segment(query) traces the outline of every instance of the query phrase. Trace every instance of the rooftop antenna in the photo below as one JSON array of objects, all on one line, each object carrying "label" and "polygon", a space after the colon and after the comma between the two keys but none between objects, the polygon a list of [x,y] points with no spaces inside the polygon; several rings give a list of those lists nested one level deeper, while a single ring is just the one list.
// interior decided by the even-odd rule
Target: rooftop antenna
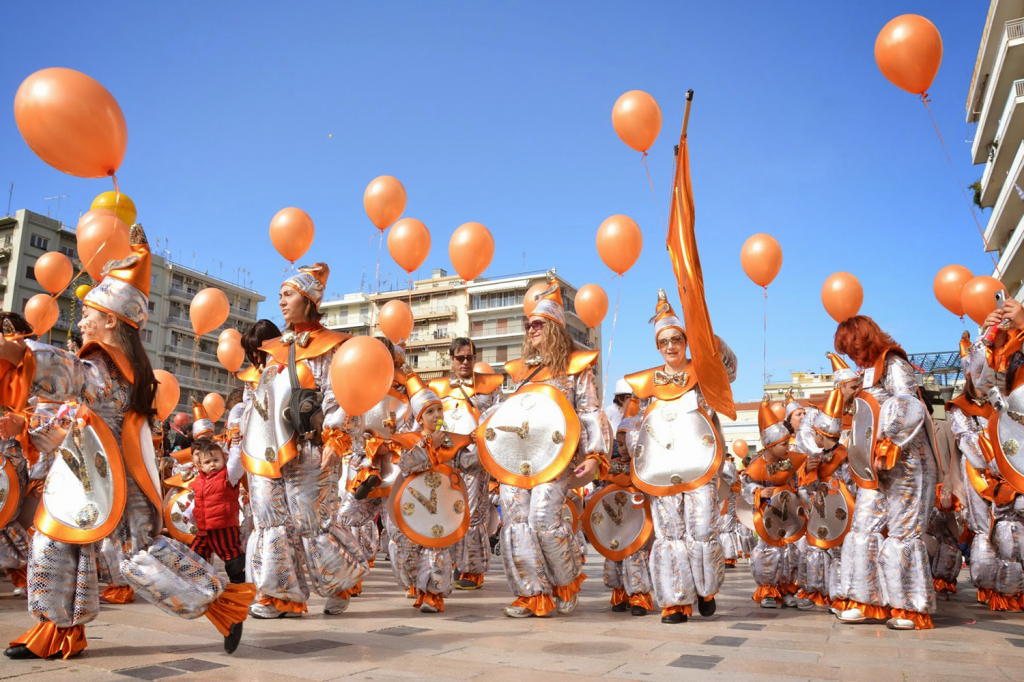
[{"label": "rooftop antenna", "polygon": [[[58,195],[56,196],[44,198],[44,201],[49,201],[56,200],[57,203],[56,208],[56,214],[53,218],[59,222],[59,215],[61,199],[68,198],[68,195]],[[50,217],[50,212],[48,207],[47,217]]]},{"label": "rooftop antenna", "polygon": [[14,187],[14,183],[15,182],[11,181],[9,191],[9,198],[7,207],[7,211],[6,216],[10,216],[11,207],[12,203]]}]

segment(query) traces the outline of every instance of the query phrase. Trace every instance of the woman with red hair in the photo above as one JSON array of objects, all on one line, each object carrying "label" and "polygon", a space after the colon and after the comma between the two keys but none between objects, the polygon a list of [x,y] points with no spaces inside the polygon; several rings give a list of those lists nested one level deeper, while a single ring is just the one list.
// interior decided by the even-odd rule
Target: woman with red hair
[{"label": "woman with red hair", "polygon": [[836,606],[841,622],[861,622],[868,619],[886,619],[889,629],[932,629],[931,613],[935,610],[935,594],[927,549],[922,538],[935,498],[938,465],[927,408],[921,397],[911,364],[902,348],[869,317],[857,315],[839,324],[834,339],[835,350],[850,357],[862,370],[860,381],[846,384],[842,389],[847,407],[858,392],[871,395],[881,406],[874,434],[878,442],[873,455],[877,489],[859,489],[851,528],[842,547],[841,575]]}]

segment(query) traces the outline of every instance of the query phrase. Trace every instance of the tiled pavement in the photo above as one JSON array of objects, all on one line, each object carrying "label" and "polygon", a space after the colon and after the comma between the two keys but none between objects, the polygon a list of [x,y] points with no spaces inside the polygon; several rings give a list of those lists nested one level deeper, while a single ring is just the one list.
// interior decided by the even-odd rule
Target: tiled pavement
[{"label": "tiled pavement", "polygon": [[[570,616],[517,620],[504,617],[500,609],[511,601],[497,561],[481,590],[453,593],[443,614],[419,614],[394,583],[387,561],[379,562],[365,584],[365,591],[342,617],[321,615],[322,598],[312,598],[309,613],[301,619],[246,622],[244,642],[233,656],[224,655],[218,633],[207,620],[185,621],[164,614],[144,601],[122,606],[104,606],[101,616],[86,628],[90,646],[82,656],[66,661],[0,661],[0,678],[133,682],[137,680],[243,680],[247,682],[338,679],[389,680],[583,681],[597,677],[651,681],[705,678],[776,680],[980,680],[1024,679],[1024,614],[993,614],[977,604],[965,570],[960,579],[960,594],[953,602],[941,603],[934,631],[894,632],[879,624],[841,625],[828,612],[768,611],[757,608],[749,598],[754,586],[745,564],[728,572],[715,617],[694,617],[683,625],[662,625],[656,613],[643,618],[609,611],[608,592],[601,583],[601,558],[591,553],[579,608]],[[5,643],[32,625],[23,599],[11,597],[10,583],[0,583],[0,637]]]}]

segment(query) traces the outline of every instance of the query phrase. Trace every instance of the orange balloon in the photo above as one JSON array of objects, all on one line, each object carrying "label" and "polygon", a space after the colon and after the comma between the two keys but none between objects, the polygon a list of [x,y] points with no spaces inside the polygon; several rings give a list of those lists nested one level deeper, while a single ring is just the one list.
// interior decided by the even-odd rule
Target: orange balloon
[{"label": "orange balloon", "polygon": [[379,327],[386,337],[394,343],[400,343],[409,338],[414,325],[414,318],[411,310],[405,302],[397,300],[392,300],[382,306],[379,316]]},{"label": "orange balloon", "polygon": [[781,420],[785,418],[785,407],[783,403],[779,401],[775,401],[770,404],[770,408],[777,418]]},{"label": "orange balloon", "polygon": [[913,94],[923,95],[931,85],[939,69],[942,60],[943,48],[941,36],[934,24],[924,17],[913,14],[906,14],[895,18],[885,25],[877,36],[875,46],[875,60],[883,75],[896,86]]},{"label": "orange balloon", "polygon": [[577,314],[584,323],[589,327],[595,328],[600,325],[607,313],[609,305],[606,293],[600,286],[593,284],[587,284],[580,288],[576,295],[574,304]]},{"label": "orange balloon", "polygon": [[383,231],[400,218],[406,207],[406,192],[401,182],[394,177],[385,175],[377,177],[369,183],[364,193],[364,208],[369,218],[379,230]]},{"label": "orange balloon", "polygon": [[746,456],[749,451],[749,447],[746,441],[741,439],[736,439],[738,440],[733,441],[732,447],[734,454],[742,458]]},{"label": "orange balloon", "polygon": [[379,403],[390,390],[394,377],[394,362],[391,353],[383,343],[375,338],[367,336],[358,336],[345,341],[335,353],[330,370],[330,381],[337,402],[348,415],[361,415]]},{"label": "orange balloon", "polygon": [[208,393],[204,398],[202,402],[204,408],[210,420],[214,422],[218,421],[224,412],[225,404],[224,398],[220,394],[214,393]]},{"label": "orange balloon", "polygon": [[405,218],[395,223],[391,228],[388,234],[387,240],[389,251],[392,257],[406,272],[410,274],[419,268],[425,260],[430,251],[431,239],[428,228],[420,221],[414,218]]},{"label": "orange balloon", "polygon": [[827,278],[822,288],[821,296],[824,307],[830,316],[837,322],[842,322],[858,313],[863,301],[863,292],[860,282],[854,275],[844,272],[837,272]]},{"label": "orange balloon", "polygon": [[236,328],[225,328],[220,334],[218,338],[218,343],[224,343],[230,340],[240,342],[242,335]]},{"label": "orange balloon", "polygon": [[290,207],[280,210],[271,221],[269,231],[271,241],[277,251],[287,260],[293,263],[302,257],[309,250],[314,238],[314,225],[312,220],[306,212],[297,208]]},{"label": "orange balloon", "polygon": [[474,373],[479,374],[495,374],[493,367],[489,364],[481,361],[482,362],[477,362],[474,366]]},{"label": "orange balloon", "polygon": [[229,303],[226,295],[221,289],[210,287],[200,291],[193,297],[190,307],[189,316],[195,332],[199,337],[214,330],[225,322],[229,313]]},{"label": "orange balloon", "polygon": [[237,340],[230,338],[218,344],[217,355],[218,359],[227,371],[234,373],[238,371],[244,360],[244,350]]},{"label": "orange balloon", "polygon": [[769,234],[759,233],[748,238],[743,245],[740,256],[741,264],[746,275],[756,284],[766,288],[774,279],[780,271],[783,258],[782,250],[777,240]]},{"label": "orange balloon", "polygon": [[474,222],[468,222],[457,228],[450,239],[449,248],[450,259],[456,271],[462,279],[467,281],[475,279],[481,275],[489,265],[493,257],[495,246],[492,234],[484,225]]},{"label": "orange balloon", "polygon": [[120,166],[127,147],[127,127],[123,113],[114,97],[97,81],[83,73],[68,68],[48,68],[33,73],[20,84],[15,97],[14,112],[18,129],[29,146],[44,162],[61,171],[78,177],[95,178],[113,175]]},{"label": "orange balloon", "polygon": [[662,122],[662,117],[660,107],[651,95],[643,91],[633,90],[620,96],[613,107],[612,116],[613,127],[623,142],[637,151],[645,152],[653,145],[659,134]]},{"label": "orange balloon", "polygon": [[52,294],[58,294],[68,286],[74,274],[73,266],[69,258],[60,252],[48,252],[37,259],[34,268],[34,273],[37,280],[42,287]]},{"label": "orange balloon", "polygon": [[76,228],[78,253],[84,269],[95,281],[102,280],[102,270],[109,261],[122,259],[130,256],[129,233],[127,225],[120,221],[113,212],[105,209],[94,209],[83,215]]},{"label": "orange balloon", "polygon": [[528,317],[531,315],[537,303],[535,297],[545,292],[550,285],[546,282],[540,282],[530,287],[524,296],[524,301],[523,305],[524,309],[524,314]]},{"label": "orange balloon", "polygon": [[26,320],[33,328],[35,334],[40,337],[52,328],[59,316],[59,308],[55,299],[47,294],[36,294],[29,299],[25,305],[24,316]]},{"label": "orange balloon", "polygon": [[933,282],[933,290],[937,300],[944,307],[955,315],[962,317],[965,313],[961,299],[962,294],[965,284],[973,278],[973,274],[967,268],[960,265],[950,265],[940,269]]},{"label": "orange balloon", "polygon": [[979,325],[983,324],[986,317],[996,309],[995,293],[1001,290],[1006,291],[1005,287],[999,280],[987,275],[983,275],[972,278],[964,285],[961,296],[961,301],[963,309],[972,320]]},{"label": "orange balloon", "polygon": [[154,404],[159,420],[163,421],[169,417],[178,403],[180,396],[180,387],[175,377],[170,373],[161,369],[152,370],[158,383]]},{"label": "orange balloon", "polygon": [[603,262],[613,271],[621,275],[630,269],[636,262],[642,250],[643,239],[641,230],[632,219],[624,215],[613,215],[603,221],[597,233],[596,243],[599,255]]}]

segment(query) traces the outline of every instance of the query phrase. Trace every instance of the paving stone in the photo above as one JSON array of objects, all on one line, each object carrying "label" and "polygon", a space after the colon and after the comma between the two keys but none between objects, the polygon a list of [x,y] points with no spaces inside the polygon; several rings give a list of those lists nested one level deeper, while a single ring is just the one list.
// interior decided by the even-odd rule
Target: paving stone
[{"label": "paving stone", "polygon": [[711,638],[704,642],[705,645],[714,646],[739,647],[748,641],[748,639],[741,637],[719,636]]},{"label": "paving stone", "polygon": [[145,666],[143,667],[135,668],[117,671],[118,674],[136,679],[145,680],[158,680],[185,674],[185,671],[173,669],[163,666]]},{"label": "paving stone", "polygon": [[704,670],[710,670],[714,669],[716,665],[722,661],[724,657],[716,656],[694,655],[682,655],[674,661],[668,664],[669,666]]},{"label": "paving stone", "polygon": [[348,643],[338,641],[322,639],[310,639],[273,646],[267,648],[285,653],[294,654],[302,654],[313,653],[341,647],[349,646]]},{"label": "paving stone", "polygon": [[406,636],[422,632],[430,631],[428,629],[408,626],[397,626],[378,630],[372,630],[371,632],[375,634],[383,634],[393,636]]},{"label": "paving stone", "polygon": [[183,660],[164,663],[163,666],[187,672],[200,672],[220,668],[227,667],[226,665],[198,659],[183,659]]},{"label": "paving stone", "polygon": [[764,630],[766,626],[765,624],[759,624],[753,623],[741,622],[733,625],[728,629],[758,631]]}]

